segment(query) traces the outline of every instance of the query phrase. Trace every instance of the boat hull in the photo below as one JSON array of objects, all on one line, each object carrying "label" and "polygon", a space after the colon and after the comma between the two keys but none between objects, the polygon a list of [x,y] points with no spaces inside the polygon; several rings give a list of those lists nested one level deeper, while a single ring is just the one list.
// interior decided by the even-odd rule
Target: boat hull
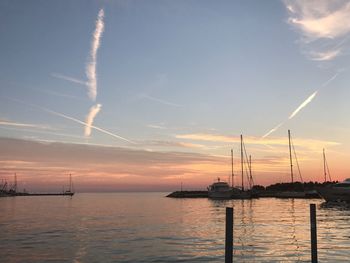
[{"label": "boat hull", "polygon": [[350,203],[350,189],[339,188],[329,187],[330,188],[318,189],[318,192],[322,198],[323,197],[327,202],[335,202],[344,201]]},{"label": "boat hull", "polygon": [[232,195],[232,191],[209,191],[208,193],[208,197],[212,199],[231,199]]}]

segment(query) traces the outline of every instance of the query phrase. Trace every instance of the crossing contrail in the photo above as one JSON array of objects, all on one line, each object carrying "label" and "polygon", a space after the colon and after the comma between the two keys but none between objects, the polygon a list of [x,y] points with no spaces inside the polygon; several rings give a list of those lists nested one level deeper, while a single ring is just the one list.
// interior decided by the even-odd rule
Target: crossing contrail
[{"label": "crossing contrail", "polygon": [[87,116],[86,117],[86,121],[85,132],[84,132],[86,137],[89,137],[91,134],[91,129],[94,119],[100,110],[102,105],[100,104],[98,104],[91,107],[89,112]]}]

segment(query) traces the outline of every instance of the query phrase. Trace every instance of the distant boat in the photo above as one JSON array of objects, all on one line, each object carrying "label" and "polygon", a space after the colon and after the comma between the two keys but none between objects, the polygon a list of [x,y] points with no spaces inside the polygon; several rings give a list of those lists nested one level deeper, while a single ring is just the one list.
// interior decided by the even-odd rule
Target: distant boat
[{"label": "distant boat", "polygon": [[72,177],[70,173],[69,182],[69,189],[63,192],[63,195],[73,196],[75,194],[74,189],[73,183],[72,181]]},{"label": "distant boat", "polygon": [[[231,148],[231,186],[226,182],[220,181],[220,178],[217,179],[217,182],[215,182],[208,187],[208,197],[212,199],[250,199],[251,197],[251,193],[246,191],[244,191],[243,176],[243,169],[242,172],[242,189],[241,189],[234,187],[234,183],[233,162],[233,151]],[[241,156],[242,170],[243,168],[243,145],[242,147],[243,142],[242,135],[241,136]]]},{"label": "distant boat", "polygon": [[335,185],[330,185],[326,187],[322,188],[320,188],[317,190],[319,194],[322,197],[328,202],[337,202],[341,201],[350,202],[350,178],[343,180],[343,182],[334,184]]},{"label": "distant boat", "polygon": [[219,177],[217,182],[215,182],[208,187],[208,197],[212,199],[231,199],[232,193],[232,189],[227,182],[220,181],[220,179]]}]

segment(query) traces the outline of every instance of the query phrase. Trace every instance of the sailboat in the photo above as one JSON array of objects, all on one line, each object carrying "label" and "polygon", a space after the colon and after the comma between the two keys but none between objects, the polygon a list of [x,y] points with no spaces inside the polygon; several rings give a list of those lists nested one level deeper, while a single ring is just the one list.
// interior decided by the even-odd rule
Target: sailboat
[{"label": "sailboat", "polygon": [[[243,135],[240,135],[240,145],[241,165],[241,189],[232,187],[233,190],[232,195],[232,199],[250,199],[251,197],[251,192],[249,191],[245,191],[244,186],[244,152],[246,155],[245,148],[243,139]],[[251,176],[251,171],[250,162],[249,165],[249,169],[250,175],[248,178],[249,185],[251,185],[251,180],[250,182]]]},{"label": "sailboat", "polygon": [[[241,181],[241,189],[234,187],[234,183],[233,162],[233,151],[231,148],[231,186],[226,182],[220,181],[220,178],[216,179],[218,180],[212,184],[208,187],[208,197],[212,199],[250,199],[252,194],[248,191],[244,191],[244,172],[243,143],[243,137],[241,134],[241,167],[242,171],[241,172],[242,176]],[[249,168],[250,172],[250,179],[252,178],[251,173],[251,168]]]},{"label": "sailboat", "polygon": [[223,181],[220,181],[220,178],[216,179],[218,180],[212,184],[208,187],[208,197],[211,199],[231,199],[233,193],[234,186],[233,188],[234,183],[233,164],[233,151],[231,148],[231,180],[232,186],[230,187],[228,183]]},{"label": "sailboat", "polygon": [[[304,191],[300,192],[292,190],[293,191],[286,191],[280,192],[276,194],[276,197],[283,198],[305,198],[306,196],[306,195]],[[290,169],[291,183],[293,187],[294,181],[293,165],[292,152],[292,143],[290,130],[288,130],[288,134],[289,150],[290,165]],[[302,179],[298,163],[296,158],[296,160],[296,161],[300,177],[302,181]],[[293,145],[293,148],[295,156],[296,157],[296,154]]]},{"label": "sailboat", "polygon": [[63,195],[73,196],[75,194],[74,189],[73,183],[72,180],[72,176],[70,173],[69,182],[69,189],[63,192]]},{"label": "sailboat", "polygon": [[[331,185],[321,188],[317,189],[317,191],[321,197],[325,199],[328,202],[342,202],[340,201],[350,202],[350,178],[346,179],[342,182]],[[331,182],[331,177],[329,171],[328,164],[326,158],[325,151],[323,148],[323,158],[324,176],[324,180],[326,183],[327,179],[327,174]]]}]

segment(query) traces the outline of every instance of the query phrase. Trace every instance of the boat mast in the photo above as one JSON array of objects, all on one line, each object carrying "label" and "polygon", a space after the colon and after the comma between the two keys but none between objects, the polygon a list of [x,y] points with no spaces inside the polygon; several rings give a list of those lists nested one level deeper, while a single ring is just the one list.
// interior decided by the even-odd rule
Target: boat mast
[{"label": "boat mast", "polygon": [[244,176],[243,163],[244,159],[243,161],[243,137],[244,136],[240,135],[241,143],[241,183],[242,191],[244,191]]},{"label": "boat mast", "polygon": [[72,192],[72,177],[70,173],[70,179],[69,188],[69,192]]},{"label": "boat mast", "polygon": [[323,160],[324,174],[324,182],[328,181],[327,180],[326,164],[325,150],[323,147]]},{"label": "boat mast", "polygon": [[14,177],[14,191],[17,192],[17,176],[15,172]]},{"label": "boat mast", "polygon": [[251,160],[251,155],[249,155],[249,168],[250,182],[250,188],[252,188],[253,179],[252,178],[252,174],[251,163],[252,165]]},{"label": "boat mast", "polygon": [[293,167],[292,158],[291,143],[291,139],[290,130],[288,130],[289,145],[290,161],[291,176],[291,180],[292,184],[294,182],[293,175]]},{"label": "boat mast", "polygon": [[234,180],[233,165],[233,149],[231,149],[231,180],[232,188],[234,188]]}]

